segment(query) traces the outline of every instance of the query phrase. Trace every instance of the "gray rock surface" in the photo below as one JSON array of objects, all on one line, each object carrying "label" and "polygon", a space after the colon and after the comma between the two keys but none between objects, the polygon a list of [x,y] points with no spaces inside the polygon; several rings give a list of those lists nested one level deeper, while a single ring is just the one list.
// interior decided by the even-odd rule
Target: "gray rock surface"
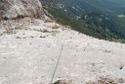
[{"label": "gray rock surface", "polygon": [[44,18],[44,14],[41,3],[40,4],[39,0],[0,0],[0,20],[16,19],[27,17],[32,17],[42,19]]},{"label": "gray rock surface", "polygon": [[[12,31],[17,33],[12,34],[8,34],[4,32],[0,37],[0,84],[49,84],[50,81],[52,77],[53,71],[57,62],[58,57],[61,51],[61,46],[63,45],[64,46],[62,52],[61,58],[52,83],[58,82],[59,79],[61,84],[125,84],[125,66],[124,68],[125,62],[125,44],[116,43],[102,40],[99,40],[85,35],[69,29],[59,25],[57,23],[51,22],[46,22],[37,19],[30,25],[28,24],[29,20],[20,20],[20,26],[13,30]],[[60,26],[56,29],[55,30],[54,26]],[[71,83],[67,83],[70,82],[70,81],[66,81],[71,79]]]}]

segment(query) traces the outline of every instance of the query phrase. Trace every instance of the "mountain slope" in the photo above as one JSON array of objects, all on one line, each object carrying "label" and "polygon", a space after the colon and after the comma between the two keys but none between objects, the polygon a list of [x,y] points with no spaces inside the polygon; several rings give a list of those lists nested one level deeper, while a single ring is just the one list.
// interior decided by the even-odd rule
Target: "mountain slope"
[{"label": "mountain slope", "polygon": [[[91,12],[97,10],[112,14],[118,14],[125,13],[124,7],[125,1],[123,0],[118,0],[120,1],[116,0],[104,0],[106,1],[102,0],[92,0],[94,1],[90,0],[67,0],[69,1],[65,0],[61,1],[63,0],[42,0],[43,4],[45,4],[55,8],[61,9],[65,10],[63,9],[68,10],[66,11],[76,16],[76,14],[74,13],[77,12],[77,14],[80,14],[85,12],[86,13]],[[76,11],[75,12],[71,12],[74,11]],[[70,9],[72,10],[69,10]]]},{"label": "mountain slope", "polygon": [[[45,16],[41,5],[33,1],[37,1],[35,0],[26,0],[26,8],[23,6],[25,5],[21,2],[24,0],[3,0],[5,1],[9,1],[9,3],[14,3],[10,5],[4,4],[4,6],[7,5],[7,10],[0,14],[2,14],[2,19],[0,19],[0,84],[49,84],[50,81],[52,77],[53,71],[57,62],[57,58],[59,57],[61,51],[62,51],[61,58],[56,73],[54,77],[53,83],[58,80],[68,80],[72,84],[94,84],[109,84],[111,83],[116,84],[125,83],[125,66],[124,68],[125,63],[124,58],[125,60],[125,44],[116,43],[97,39],[83,34],[73,30],[69,29],[69,27],[62,26]],[[11,18],[3,18],[3,16],[6,16],[6,12],[13,13],[13,18],[10,13]],[[21,14],[25,15],[24,11],[25,10],[27,10],[25,12],[27,12],[28,16],[18,18],[17,16]],[[39,8],[38,12],[35,11],[37,10],[28,10],[26,9],[30,6],[31,9],[35,9]],[[40,16],[38,15],[42,16],[39,18],[35,16]],[[21,11],[22,6],[24,9],[22,10]],[[18,11],[20,13],[18,13],[14,11]],[[32,14],[36,14],[33,17]],[[15,7],[13,8],[16,4],[16,9]],[[62,50],[62,46],[63,44],[63,48]],[[41,18],[44,17],[46,18]]]},{"label": "mountain slope", "polygon": [[[57,69],[55,77],[53,82],[60,80],[67,79],[65,80],[70,80],[73,82],[70,84],[79,84],[88,83],[90,84],[94,82],[94,84],[99,84],[103,82],[103,84],[107,83],[112,82],[116,84],[123,83],[125,83],[125,66],[124,68],[125,63],[124,58],[125,60],[125,45],[123,44],[115,43],[96,39],[77,32],[64,27],[52,22],[51,23],[47,23],[43,21],[34,19],[33,23],[26,24],[19,29],[15,30],[16,34],[8,34],[4,33],[0,38],[0,84],[47,84],[50,82],[52,74],[56,64],[58,56],[61,51],[61,45],[65,46],[63,48],[61,57],[59,65]],[[20,24],[24,24],[24,21],[20,20]],[[59,27],[55,27],[55,25],[57,26]]]},{"label": "mountain slope", "polygon": [[[74,24],[75,22],[77,26],[78,27],[71,26],[73,23],[69,22],[66,24],[64,25],[68,25],[72,27],[74,29],[78,31],[94,37],[111,40],[124,42],[125,38],[125,17],[124,19],[125,13],[125,5],[124,7],[125,1],[123,0],[119,0],[121,1],[115,0],[80,0],[60,0],[41,0],[46,9],[53,15],[57,22],[62,23],[67,20],[67,18],[70,19],[71,22],[73,18],[74,20],[75,18]],[[64,18],[60,13],[63,13],[63,16],[68,16]],[[79,24],[76,23],[76,22],[77,20]],[[90,31],[85,31],[88,30]],[[52,14],[51,12],[52,10]],[[64,21],[62,21],[63,19]]]}]

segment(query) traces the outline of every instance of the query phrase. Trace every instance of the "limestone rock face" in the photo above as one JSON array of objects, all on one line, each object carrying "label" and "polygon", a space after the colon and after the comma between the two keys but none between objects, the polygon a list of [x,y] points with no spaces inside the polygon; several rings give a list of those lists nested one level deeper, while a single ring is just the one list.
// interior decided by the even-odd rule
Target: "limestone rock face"
[{"label": "limestone rock face", "polygon": [[16,19],[21,18],[28,17],[32,17],[42,19],[44,18],[44,14],[41,3],[40,4],[39,0],[0,0],[0,20]]}]

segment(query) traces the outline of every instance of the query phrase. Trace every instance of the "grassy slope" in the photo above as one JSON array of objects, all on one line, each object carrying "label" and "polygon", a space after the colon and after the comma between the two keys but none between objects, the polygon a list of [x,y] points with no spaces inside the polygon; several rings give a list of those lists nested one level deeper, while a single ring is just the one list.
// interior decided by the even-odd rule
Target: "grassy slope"
[{"label": "grassy slope", "polygon": [[[69,17],[71,16],[69,15],[68,15],[64,12],[63,12],[60,10],[53,8],[44,7],[44,9],[48,10],[48,12],[52,14],[56,21],[61,24],[66,26],[70,26],[72,29],[85,34],[101,39],[109,40],[112,41],[121,42],[125,42],[124,38],[121,37],[123,36],[118,35],[120,34],[116,32],[118,31],[117,28],[112,28],[112,27],[116,27],[115,26],[114,24],[110,29],[109,27],[108,29],[107,26],[103,28],[102,27],[102,26],[106,25],[102,23],[104,22],[98,22],[98,20],[96,19],[95,18],[97,18],[99,18],[95,16],[97,15],[93,16],[94,18],[94,19],[90,19],[89,20],[89,24],[85,22],[88,22],[85,20],[76,20],[76,18]],[[109,26],[111,25],[109,24],[105,24]],[[95,24],[96,22],[97,24],[97,25]],[[114,29],[115,29],[116,29],[115,31]],[[120,31],[122,31],[121,29]]]},{"label": "grassy slope", "polygon": [[91,36],[99,38],[104,39],[104,36],[103,36],[95,31],[89,28],[85,25],[83,24],[79,21],[73,18],[71,18],[66,14],[65,13],[53,8],[54,9],[50,9],[45,7],[43,8],[49,11],[49,13],[50,13],[54,16],[55,20],[59,23],[66,26],[70,26],[72,29],[82,33],[84,33]]}]

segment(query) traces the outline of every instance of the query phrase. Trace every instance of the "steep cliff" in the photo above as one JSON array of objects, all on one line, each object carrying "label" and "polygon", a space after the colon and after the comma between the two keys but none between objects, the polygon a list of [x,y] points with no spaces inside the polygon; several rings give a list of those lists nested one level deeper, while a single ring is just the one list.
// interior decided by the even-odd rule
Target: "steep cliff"
[{"label": "steep cliff", "polygon": [[32,17],[42,19],[44,18],[44,14],[41,3],[40,4],[39,0],[0,0],[0,20],[4,20],[13,19],[11,20],[15,19],[13,20],[26,17]]}]

